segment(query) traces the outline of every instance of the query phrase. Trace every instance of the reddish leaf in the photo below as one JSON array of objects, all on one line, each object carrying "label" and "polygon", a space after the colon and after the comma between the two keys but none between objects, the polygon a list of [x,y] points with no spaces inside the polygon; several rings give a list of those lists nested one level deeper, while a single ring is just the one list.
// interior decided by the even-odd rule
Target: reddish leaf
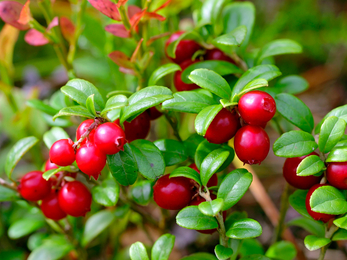
[{"label": "reddish leaf", "polygon": [[167,1],[162,5],[158,8],[153,11],[154,13],[155,11],[155,13],[164,8],[170,4],[172,0],[169,0]]},{"label": "reddish leaf", "polygon": [[141,38],[141,39],[138,43],[136,49],[134,51],[130,60],[130,62],[135,62],[136,58],[137,55],[143,41],[143,38]]},{"label": "reddish leaf", "polygon": [[119,71],[126,74],[136,75],[136,73],[133,69],[123,68],[125,67],[121,67],[120,66]]},{"label": "reddish leaf", "polygon": [[131,63],[129,59],[123,52],[119,51],[113,51],[113,52],[109,54],[109,58],[118,65],[118,66],[123,67],[127,69],[133,69],[134,65]]},{"label": "reddish leaf", "polygon": [[70,19],[66,17],[60,17],[60,25],[61,31],[65,39],[69,42],[71,42],[74,37],[75,31],[76,30],[74,25]]},{"label": "reddish leaf", "polygon": [[26,42],[30,45],[35,46],[41,46],[49,43],[49,40],[40,32],[34,29],[31,29],[26,33],[24,38]]},{"label": "reddish leaf", "polygon": [[125,5],[128,0],[119,0],[117,4],[117,6],[118,8],[123,5]]},{"label": "reddish leaf", "polygon": [[17,21],[20,17],[21,10],[23,9],[23,5],[20,3],[13,1],[3,1],[1,2],[0,3],[0,16],[4,22],[11,25],[16,28],[20,30],[25,30],[29,29],[29,25],[27,24],[22,24]]},{"label": "reddish leaf", "polygon": [[142,10],[141,12],[139,12],[132,16],[131,20],[130,18],[130,23],[132,28],[136,28],[141,19],[141,18],[145,16],[146,12],[147,9]]},{"label": "reddish leaf", "polygon": [[120,21],[121,19],[118,9],[116,4],[108,0],[88,0],[91,5],[105,15],[114,20]]},{"label": "reddish leaf", "polygon": [[58,17],[54,17],[50,23],[47,28],[47,30],[51,30],[54,26],[55,27],[59,25],[59,18]]},{"label": "reddish leaf", "polygon": [[32,17],[31,16],[29,5],[30,4],[30,0],[28,0],[23,7],[20,13],[20,18],[19,16],[18,22],[23,25],[27,25]]},{"label": "reddish leaf", "polygon": [[107,25],[105,28],[106,31],[118,37],[125,38],[129,38],[130,36],[130,32],[126,30],[125,26],[122,24],[109,24],[111,25]]},{"label": "reddish leaf", "polygon": [[130,19],[136,14],[140,12],[141,12],[142,9],[140,7],[132,5],[131,4],[128,8],[128,15]]},{"label": "reddish leaf", "polygon": [[154,12],[147,12],[145,15],[146,18],[151,19],[156,19],[162,21],[164,21],[166,18]]}]

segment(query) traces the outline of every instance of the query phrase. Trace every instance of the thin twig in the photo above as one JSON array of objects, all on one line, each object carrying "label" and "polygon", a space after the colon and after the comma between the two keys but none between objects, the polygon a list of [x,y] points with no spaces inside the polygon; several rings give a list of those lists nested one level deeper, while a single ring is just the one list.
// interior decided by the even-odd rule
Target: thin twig
[{"label": "thin twig", "polygon": [[75,144],[74,142],[73,148],[76,150],[78,146],[82,143],[84,139],[88,137],[92,130],[93,130],[99,125],[104,122],[104,119],[102,118],[95,118],[94,121],[95,122],[91,124],[80,138]]},{"label": "thin twig", "polygon": [[4,180],[5,179],[0,178],[0,185],[1,185],[7,188],[11,189],[15,191],[17,191],[17,188],[15,183],[14,182],[11,184]]}]

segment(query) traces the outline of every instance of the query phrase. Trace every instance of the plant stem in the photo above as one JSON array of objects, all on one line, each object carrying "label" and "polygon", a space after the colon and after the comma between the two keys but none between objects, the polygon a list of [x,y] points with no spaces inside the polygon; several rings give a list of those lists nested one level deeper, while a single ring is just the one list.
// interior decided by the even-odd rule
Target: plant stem
[{"label": "plant stem", "polygon": [[15,191],[17,191],[16,183],[14,182],[11,184],[4,180],[5,179],[0,178],[0,185],[1,185],[7,188],[11,189]]},{"label": "plant stem", "polygon": [[94,123],[91,124],[80,138],[75,144],[74,142],[73,148],[76,150],[79,144],[80,145],[84,139],[88,137],[92,130],[96,128],[97,126],[105,121],[103,118],[95,118]]},{"label": "plant stem", "polygon": [[[329,230],[326,231],[325,237],[329,239],[331,239],[334,234],[339,228],[337,226],[333,225],[332,225]],[[316,260],[324,260],[325,255],[327,250],[331,243],[330,243],[325,246],[321,248],[320,254],[318,259]]]},{"label": "plant stem", "polygon": [[247,71],[248,69],[248,67],[246,63],[235,53],[235,52],[231,55],[233,60],[235,61],[236,65],[244,71]]},{"label": "plant stem", "polygon": [[281,205],[279,218],[278,223],[276,227],[274,239],[274,243],[280,240],[281,236],[285,226],[284,221],[285,223],[285,218],[289,205],[289,199],[288,201],[289,193],[289,185],[290,184],[286,183],[281,197]]},{"label": "plant stem", "polygon": [[165,117],[170,124],[174,132],[175,137],[180,141],[182,141],[182,140],[179,134],[178,129],[178,125],[176,119],[175,121],[171,119],[173,118],[171,117],[166,113],[165,112],[164,110],[163,113],[165,116]]}]

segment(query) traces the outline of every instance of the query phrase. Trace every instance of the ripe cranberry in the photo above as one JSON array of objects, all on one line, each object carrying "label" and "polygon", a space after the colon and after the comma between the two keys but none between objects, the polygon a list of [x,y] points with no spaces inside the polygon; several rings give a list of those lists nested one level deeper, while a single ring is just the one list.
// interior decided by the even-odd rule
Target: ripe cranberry
[{"label": "ripe cranberry", "polygon": [[275,101],[272,96],[265,92],[261,91],[252,91],[243,95],[240,99],[238,105],[238,109],[241,116],[246,123],[250,125],[263,126],[267,122],[272,119],[275,114],[276,110],[276,105]]},{"label": "ripe cranberry", "polygon": [[169,178],[169,173],[159,178],[155,184],[153,188],[154,192],[154,200],[159,207],[170,210],[179,210],[187,206],[190,201],[192,196],[190,179],[183,177],[177,177]]},{"label": "ripe cranberry", "polygon": [[188,67],[193,64],[197,62],[197,61],[186,60],[180,64],[180,66],[182,70],[180,71],[176,71],[174,75],[174,84],[177,91],[187,91],[199,88],[199,86],[195,84],[191,83],[190,84],[183,82],[181,76],[183,71]]},{"label": "ripe cranberry", "polygon": [[172,34],[168,40],[167,41],[165,46],[165,50],[167,57],[176,63],[179,64],[186,60],[190,60],[194,54],[194,53],[200,49],[200,45],[194,41],[192,40],[181,40],[177,46],[175,53],[175,58],[172,58],[167,55],[167,49],[171,42],[172,42],[178,39],[184,32],[183,31],[179,31],[177,32]]},{"label": "ripe cranberry", "polygon": [[94,144],[90,143],[86,143],[79,148],[76,154],[76,162],[78,167],[81,171],[89,176],[98,176],[104,167],[106,163],[106,155]]},{"label": "ripe cranberry", "polygon": [[245,163],[250,164],[260,164],[266,157],[269,151],[270,147],[270,142],[269,138],[267,134],[261,127],[257,126],[246,125],[239,130],[236,134],[234,140],[234,148],[237,155],[240,160]]},{"label": "ripe cranberry", "polygon": [[287,158],[283,166],[283,175],[287,182],[292,186],[299,189],[309,189],[314,185],[319,183],[321,179],[321,177],[311,176],[297,176],[296,170],[297,171],[298,166],[303,159],[311,155],[318,155],[317,153],[313,152],[308,155],[292,158]]},{"label": "ripe cranberry", "polygon": [[137,139],[145,139],[149,133],[150,127],[150,120],[149,116],[147,112],[144,112],[138,116],[130,122],[125,121],[124,124],[124,130],[126,138],[129,142],[130,142]]},{"label": "ripe cranberry", "polygon": [[65,218],[67,214],[62,210],[59,204],[58,199],[58,192],[57,194],[56,190],[52,190],[50,194],[42,200],[41,206],[40,206],[43,213],[46,217],[47,218],[55,220],[59,220]]},{"label": "ripe cranberry", "polygon": [[[79,125],[79,126],[76,131],[76,138],[78,141],[81,137],[94,122],[94,120],[92,119],[88,119],[84,121]],[[94,128],[90,133],[88,137],[84,139],[81,143],[82,146],[84,144],[88,141],[93,143],[94,142],[94,138],[95,130]]]},{"label": "ripe cranberry", "polygon": [[213,120],[208,128],[204,137],[206,138],[208,142],[218,144],[224,143],[228,141],[235,136],[235,135],[237,131],[241,126],[240,124],[239,117],[235,111],[230,112],[230,111],[224,108],[216,115],[216,116]]},{"label": "ripe cranberry", "polygon": [[90,192],[85,185],[78,181],[73,181],[65,184],[59,192],[58,197],[59,204],[62,210],[67,214],[76,217],[85,216],[86,213],[90,211],[92,201],[92,197]]},{"label": "ripe cranberry", "polygon": [[75,152],[72,146],[73,146],[74,142],[70,139],[62,139],[55,142],[50,149],[49,154],[50,160],[51,162],[60,166],[67,166],[72,164],[75,160]]},{"label": "ripe cranberry", "polygon": [[[207,187],[217,186],[218,184],[218,178],[216,174],[213,174],[209,181],[208,180]],[[200,174],[200,172],[195,163],[191,163],[193,164],[189,165],[189,167],[195,170]]]},{"label": "ripe cranberry", "polygon": [[[55,173],[50,179],[52,186],[54,186],[56,185],[58,180],[61,176],[64,173],[62,171]],[[53,169],[57,169],[58,167],[58,166],[50,162],[49,158],[46,162],[45,167],[45,171],[51,170]],[[71,172],[66,173],[66,176],[69,176],[73,178],[76,178],[77,174],[77,172]]]},{"label": "ripe cranberry", "polygon": [[147,112],[149,115],[150,120],[153,121],[151,120],[156,120],[158,118],[163,115],[156,107],[152,107],[148,109]]},{"label": "ripe cranberry", "polygon": [[125,138],[125,134],[122,128],[119,126],[113,123],[108,122],[101,125],[96,129],[94,137],[94,142],[97,147],[98,148],[104,153],[109,155],[118,153],[121,150],[123,150],[123,147],[126,142]]},{"label": "ripe cranberry", "polygon": [[59,168],[56,164],[50,162],[49,158],[46,162],[44,170],[46,171]]},{"label": "ripe cranberry", "polygon": [[39,171],[31,171],[23,176],[20,181],[20,183],[18,187],[18,190],[22,197],[27,200],[32,201],[37,201],[42,199],[49,195],[51,191],[51,183],[50,181],[46,181],[42,176],[43,172]]},{"label": "ripe cranberry", "polygon": [[231,58],[223,53],[221,50],[217,49],[210,49],[212,50],[207,50],[205,56],[205,60],[217,60],[226,61],[235,64],[235,61]]},{"label": "ripe cranberry", "polygon": [[335,217],[335,215],[326,214],[324,213],[320,213],[312,211],[310,204],[310,199],[314,191],[318,188],[323,186],[327,186],[327,184],[316,184],[310,188],[307,194],[305,202],[306,206],[306,208],[309,214],[313,219],[322,221],[326,223],[331,219]]},{"label": "ripe cranberry", "polygon": [[327,171],[327,179],[329,183],[330,184],[336,188],[346,190],[347,188],[347,162],[333,162],[328,164]]}]

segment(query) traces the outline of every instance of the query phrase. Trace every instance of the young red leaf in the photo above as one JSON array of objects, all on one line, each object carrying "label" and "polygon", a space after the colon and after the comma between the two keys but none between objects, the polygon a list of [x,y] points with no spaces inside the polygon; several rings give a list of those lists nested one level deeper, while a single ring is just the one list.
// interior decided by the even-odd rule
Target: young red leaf
[{"label": "young red leaf", "polygon": [[108,0],[88,0],[91,5],[99,11],[110,18],[114,20],[121,21],[121,18],[119,13],[118,8],[116,4]]},{"label": "young red leaf", "polygon": [[29,6],[30,2],[30,0],[28,0],[23,7],[20,13],[20,18],[19,16],[18,22],[23,25],[27,25],[31,19],[32,18],[31,15]]},{"label": "young red leaf", "polygon": [[107,25],[105,28],[106,31],[118,37],[125,38],[129,38],[130,36],[130,32],[126,30],[125,26],[122,24],[109,24],[111,25]]},{"label": "young red leaf", "polygon": [[0,16],[4,22],[11,25],[16,28],[20,30],[25,30],[29,29],[29,25],[27,24],[22,24],[18,22],[19,17],[20,19],[20,14],[23,8],[23,4],[13,1],[3,1],[1,2],[0,3]]},{"label": "young red leaf", "polygon": [[119,71],[126,74],[136,75],[136,73],[133,69],[129,69],[122,67],[121,68],[120,66]]},{"label": "young red leaf", "polygon": [[135,14],[136,14],[142,11],[142,9],[140,7],[132,5],[131,4],[128,8],[128,16],[130,20]]},{"label": "young red leaf", "polygon": [[47,28],[47,30],[51,30],[54,26],[55,27],[59,25],[59,18],[58,17],[54,17],[50,23]]},{"label": "young red leaf", "polygon": [[119,0],[117,4],[117,6],[118,8],[123,5],[125,5],[128,0]]},{"label": "young red leaf", "polygon": [[66,17],[60,17],[60,28],[63,35],[65,39],[69,42],[71,42],[74,36],[76,30],[74,25],[70,19]]},{"label": "young red leaf", "polygon": [[130,61],[128,57],[123,52],[119,51],[113,51],[113,52],[109,54],[109,58],[119,66],[128,69],[133,69],[134,66],[133,65]]},{"label": "young red leaf", "polygon": [[167,1],[162,5],[153,11],[155,13],[164,8],[170,4],[172,0],[169,0]]},{"label": "young red leaf", "polygon": [[49,43],[49,40],[40,32],[34,29],[31,29],[26,33],[24,38],[26,42],[30,45],[35,46],[41,46]]},{"label": "young red leaf", "polygon": [[138,43],[136,48],[133,53],[131,59],[130,57],[130,62],[135,62],[136,58],[137,55],[143,41],[143,38],[141,38],[141,39]]},{"label": "young red leaf", "polygon": [[166,18],[154,12],[147,12],[145,15],[146,18],[149,19],[156,19],[162,21],[164,21]]},{"label": "young red leaf", "polygon": [[147,9],[142,10],[141,12],[139,12],[132,16],[132,18],[130,20],[131,27],[134,29],[136,29],[139,22],[140,22],[141,18],[143,18],[145,16],[146,12]]}]

